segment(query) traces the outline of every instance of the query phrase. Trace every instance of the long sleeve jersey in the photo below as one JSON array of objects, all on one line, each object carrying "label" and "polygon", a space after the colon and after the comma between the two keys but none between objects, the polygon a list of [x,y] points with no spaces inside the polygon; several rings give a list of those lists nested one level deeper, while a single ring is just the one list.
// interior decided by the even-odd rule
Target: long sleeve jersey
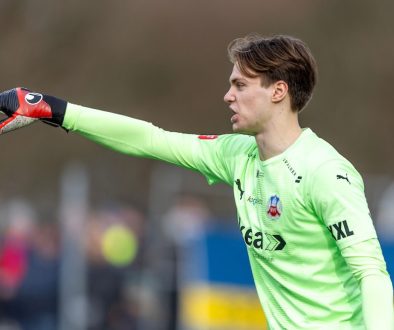
[{"label": "long sleeve jersey", "polygon": [[[387,291],[385,301],[392,298],[392,288],[365,197],[363,181],[356,169],[329,144],[307,127],[293,144],[282,153],[267,160],[260,160],[256,139],[252,136],[238,134],[210,135],[185,134],[165,131],[147,122],[119,115],[69,104],[66,113],[63,126],[113,150],[133,156],[157,159],[200,172],[206,177],[209,183],[224,182],[233,188],[240,232],[245,242],[259,298],[266,315],[270,329],[276,330],[311,329],[361,330],[378,318],[370,313],[363,287],[371,278],[373,283],[384,283],[382,292]],[[392,319],[385,320],[379,324],[392,324]]]}]

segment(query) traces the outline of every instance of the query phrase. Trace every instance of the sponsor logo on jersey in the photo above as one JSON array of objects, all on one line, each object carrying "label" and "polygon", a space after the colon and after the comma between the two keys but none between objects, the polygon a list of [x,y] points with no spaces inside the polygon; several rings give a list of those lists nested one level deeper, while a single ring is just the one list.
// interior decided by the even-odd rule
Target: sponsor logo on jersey
[{"label": "sponsor logo on jersey", "polygon": [[336,176],[337,180],[344,180],[348,182],[350,184],[351,184],[348,178],[348,176],[346,172],[345,176],[339,174]]},{"label": "sponsor logo on jersey", "polygon": [[38,103],[43,99],[43,95],[42,95],[38,93],[32,93],[32,92],[25,95],[25,100],[28,104],[33,105],[37,104]]},{"label": "sponsor logo on jersey", "polygon": [[282,213],[282,204],[279,197],[276,195],[274,195],[270,197],[267,204],[267,214],[269,218],[274,220],[279,219]]},{"label": "sponsor logo on jersey", "polygon": [[247,157],[251,159],[255,159],[256,157],[256,153],[248,153]]},{"label": "sponsor logo on jersey", "polygon": [[296,180],[295,181],[296,183],[300,183],[302,178],[302,176],[297,176]]},{"label": "sponsor logo on jersey", "polygon": [[333,238],[337,241],[350,236],[354,235],[354,231],[350,230],[350,229],[346,220],[344,220],[334,224],[327,227],[331,234]]},{"label": "sponsor logo on jersey", "polygon": [[281,159],[286,166],[290,172],[295,178],[295,183],[300,183],[302,179],[302,176],[299,175],[298,176],[296,171],[290,163],[286,158]]},{"label": "sponsor logo on jersey", "polygon": [[263,200],[259,198],[251,196],[250,195],[247,199],[247,201],[253,205],[258,205],[256,204],[263,205]]},{"label": "sponsor logo on jersey", "polygon": [[202,140],[213,140],[219,137],[217,136],[219,135],[199,135],[198,138]]},{"label": "sponsor logo on jersey", "polygon": [[253,230],[242,225],[240,228],[242,236],[245,242],[248,246],[253,247],[260,250],[270,251],[274,251],[283,250],[286,244],[285,240],[283,239],[281,235],[277,234],[272,234],[265,232],[258,231],[253,233]]},{"label": "sponsor logo on jersey", "polygon": [[244,194],[245,191],[243,190],[241,186],[241,182],[240,179],[237,179],[235,182],[239,191],[240,195],[240,199],[241,201]]}]

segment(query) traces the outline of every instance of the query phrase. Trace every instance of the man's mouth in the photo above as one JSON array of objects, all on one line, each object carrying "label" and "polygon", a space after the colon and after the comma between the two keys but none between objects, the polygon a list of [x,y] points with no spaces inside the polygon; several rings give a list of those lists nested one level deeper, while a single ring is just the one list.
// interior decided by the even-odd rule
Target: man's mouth
[{"label": "man's mouth", "polygon": [[234,113],[230,120],[231,120],[232,125],[233,124],[237,122],[238,121],[238,117],[239,117],[237,113]]},{"label": "man's mouth", "polygon": [[232,115],[230,121],[231,119],[231,123],[233,124],[238,121],[238,119],[239,115],[234,110],[230,108],[231,112],[232,110]]}]

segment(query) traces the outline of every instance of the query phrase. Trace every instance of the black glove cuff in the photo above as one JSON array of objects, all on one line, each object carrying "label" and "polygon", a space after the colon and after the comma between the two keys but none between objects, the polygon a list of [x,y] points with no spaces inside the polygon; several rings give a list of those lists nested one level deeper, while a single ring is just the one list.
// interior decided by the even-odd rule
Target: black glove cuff
[{"label": "black glove cuff", "polygon": [[0,100],[0,110],[2,111],[9,116],[10,116],[18,109],[19,105],[17,94],[15,89],[12,89],[1,93]]},{"label": "black glove cuff", "polygon": [[45,119],[46,122],[49,122],[54,124],[58,126],[62,126],[64,119],[66,109],[67,105],[67,102],[61,99],[48,95],[43,95],[43,99],[51,108],[52,114],[52,118],[49,119]]}]

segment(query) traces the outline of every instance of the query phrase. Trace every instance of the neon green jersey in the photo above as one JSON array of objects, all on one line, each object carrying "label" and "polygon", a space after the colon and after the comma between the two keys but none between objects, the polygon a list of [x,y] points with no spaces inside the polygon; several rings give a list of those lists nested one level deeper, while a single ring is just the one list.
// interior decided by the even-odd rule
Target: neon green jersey
[{"label": "neon green jersey", "polygon": [[69,104],[63,125],[67,129],[77,132],[114,150],[135,156],[158,159],[201,172],[212,183],[221,181],[233,186],[240,230],[246,245],[258,294],[271,330],[293,329],[322,329],[351,330],[364,329],[360,286],[341,254],[341,249],[372,238],[376,235],[365,198],[362,178],[352,165],[333,148],[309,129],[304,129],[297,141],[281,154],[264,161],[260,161],[257,145],[254,137],[236,134],[216,136],[205,136],[168,132],[143,121]]}]

